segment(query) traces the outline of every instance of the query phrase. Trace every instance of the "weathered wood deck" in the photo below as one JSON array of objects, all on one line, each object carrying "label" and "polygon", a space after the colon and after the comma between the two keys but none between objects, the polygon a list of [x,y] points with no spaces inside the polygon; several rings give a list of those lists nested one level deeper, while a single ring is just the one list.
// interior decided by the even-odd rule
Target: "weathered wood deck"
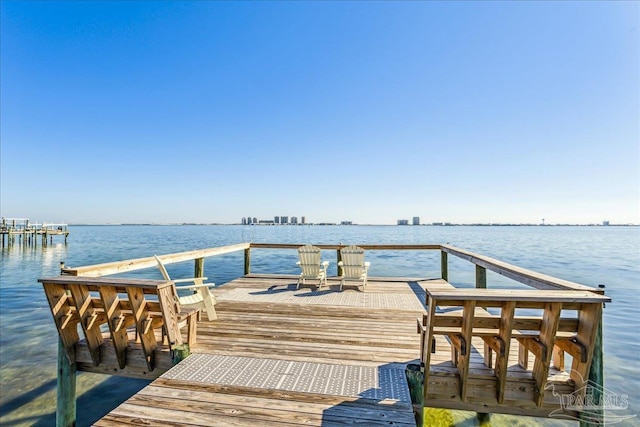
[{"label": "weathered wood deck", "polygon": [[[425,283],[444,282],[401,279],[369,279],[366,294],[353,288],[338,292],[339,280],[329,279],[330,287],[315,293],[313,286],[295,290],[296,277],[248,275],[216,288],[218,320],[211,322],[205,320],[198,323],[198,341],[191,356],[163,375],[98,422],[99,426],[130,424],[197,425],[346,425],[350,424],[414,426],[415,422],[404,376],[404,364],[417,361],[420,354],[420,337],[416,334],[415,319],[424,315]],[[209,360],[205,374],[193,372]],[[215,372],[221,362],[234,365]]]},{"label": "weathered wood deck", "polygon": [[[367,245],[366,250],[440,250],[441,278],[370,278],[365,292],[348,286],[340,292],[339,277],[332,277],[319,292],[313,284],[296,290],[298,276],[275,274],[251,275],[251,251],[258,249],[296,250],[301,244],[242,244],[162,255],[163,264],[195,260],[194,277],[203,278],[205,258],[244,250],[244,276],[215,288],[217,319],[209,321],[205,313],[197,323],[197,343],[191,327],[185,341],[180,329],[184,319],[195,319],[196,309],[180,307],[174,281],[103,278],[110,275],[153,267],[158,263],[156,256],[74,268],[63,268],[59,277],[40,279],[45,289],[60,338],[57,420],[64,426],[75,424],[75,370],[145,378],[155,381],[96,423],[103,426],[133,424],[156,425],[334,425],[355,424],[414,425],[412,409],[420,416],[422,406],[545,417],[560,411],[574,417],[580,415],[563,407],[559,396],[584,396],[586,379],[602,386],[601,314],[604,303],[612,301],[601,290],[551,277],[447,245]],[[476,288],[454,289],[448,282],[448,254],[475,263]],[[487,269],[536,289],[487,289]],[[411,362],[412,406],[403,369]],[[336,250],[339,264],[342,245],[320,245],[323,250]],[[193,354],[178,363],[185,351],[187,341]],[[85,339],[78,339],[81,326]]]}]

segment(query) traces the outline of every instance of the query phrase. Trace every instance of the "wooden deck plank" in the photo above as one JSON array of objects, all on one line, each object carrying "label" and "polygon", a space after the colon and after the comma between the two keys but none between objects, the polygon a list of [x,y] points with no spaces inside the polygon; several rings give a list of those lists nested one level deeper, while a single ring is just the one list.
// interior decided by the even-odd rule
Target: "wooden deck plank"
[{"label": "wooden deck plank", "polygon": [[[354,290],[344,291],[342,305],[326,302],[336,298],[339,280],[329,278],[329,286],[316,295],[314,287],[301,288],[293,303],[246,301],[250,292],[263,293],[294,292],[297,276],[252,275],[237,279],[214,290],[219,303],[215,306],[219,318],[214,321],[202,320],[198,325],[198,341],[192,348],[194,355],[264,358],[300,363],[330,364],[334,366],[360,366],[364,368],[394,367],[402,370],[407,362],[418,361],[420,340],[415,331],[415,319],[422,316],[425,291],[424,279],[409,280],[370,278],[365,295]],[[277,426],[300,425],[344,426],[353,424],[415,426],[411,402],[377,400],[369,398],[223,384],[211,384],[167,378],[163,375],[98,422],[99,426],[124,425],[143,422],[153,425],[212,425],[239,426],[252,425]],[[387,307],[371,305],[369,300],[382,301],[382,296],[388,293],[394,299],[381,302]],[[413,309],[404,308],[402,302],[409,299]],[[315,303],[310,303],[307,297],[318,297]],[[230,299],[228,295],[235,295],[236,300]]]},{"label": "wooden deck plank", "polygon": [[[383,366],[404,368],[405,364],[420,361],[420,338],[415,329],[416,319],[423,320],[427,292],[449,292],[452,287],[445,280],[418,278],[369,278],[366,293],[350,289],[338,293],[339,281],[334,276],[328,279],[328,287],[317,293],[313,285],[296,291],[297,276],[251,274],[215,288],[217,321],[202,320],[198,324],[198,342],[191,348],[194,355],[272,359],[294,363],[309,363],[374,368]],[[151,425],[200,426],[218,425],[231,426],[286,426],[303,425],[342,426],[355,424],[415,426],[410,402],[392,402],[353,396],[276,389],[234,384],[212,383],[171,378],[162,375],[95,425],[106,426],[147,423]],[[494,369],[485,365],[483,342],[481,337],[471,337],[466,378],[466,401],[454,397],[462,387],[458,370],[451,361],[450,343],[445,336],[436,335],[436,352],[432,354],[427,401],[428,406],[468,409],[483,407],[489,412],[520,413],[543,416],[559,406],[550,389],[545,391],[541,407],[532,403],[537,384],[530,372],[518,366],[518,342],[512,338],[505,364],[509,375],[499,385]],[[551,368],[548,382],[557,384],[556,390],[570,393],[569,375]],[[165,369],[170,362],[166,353],[155,353],[156,362]],[[77,353],[83,362],[90,365],[91,359],[88,350]],[[100,354],[102,358],[117,360],[114,354]],[[500,406],[497,401],[499,390],[505,403]],[[144,356],[140,348],[139,364],[145,364]],[[383,301],[384,294],[393,295]],[[251,300],[250,295],[263,296]],[[473,316],[481,317],[476,309]],[[530,353],[530,362],[536,358]],[[495,396],[495,405],[489,397]]]}]

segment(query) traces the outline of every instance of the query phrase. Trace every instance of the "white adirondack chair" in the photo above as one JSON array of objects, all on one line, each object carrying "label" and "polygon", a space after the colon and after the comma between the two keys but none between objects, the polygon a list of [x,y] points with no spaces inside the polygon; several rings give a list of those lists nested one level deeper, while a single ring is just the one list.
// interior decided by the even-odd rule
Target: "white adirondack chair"
[{"label": "white adirondack chair", "polygon": [[297,288],[298,290],[301,284],[305,285],[305,280],[319,280],[318,288],[319,290],[324,283],[326,286],[327,269],[330,261],[321,262],[321,251],[318,247],[308,244],[297,249],[298,250],[299,261],[296,263],[302,270],[297,283]]},{"label": "white adirondack chair", "polygon": [[365,252],[363,248],[353,245],[342,248],[340,251],[341,255],[341,260],[337,265],[342,268],[342,272],[340,290],[342,290],[346,280],[362,282],[364,292],[366,288],[368,270],[370,266],[370,262],[365,262],[364,260]]},{"label": "white adirondack chair", "polygon": [[215,310],[216,298],[210,290],[210,287],[214,287],[215,283],[204,283],[207,277],[190,278],[182,279],[171,279],[164,265],[159,257],[154,255],[161,273],[165,280],[172,280],[175,284],[189,282],[194,283],[194,285],[182,286],[176,286],[176,290],[193,290],[192,294],[178,297],[180,306],[188,308],[200,308],[207,312],[208,320],[212,320],[217,319],[217,314]]}]

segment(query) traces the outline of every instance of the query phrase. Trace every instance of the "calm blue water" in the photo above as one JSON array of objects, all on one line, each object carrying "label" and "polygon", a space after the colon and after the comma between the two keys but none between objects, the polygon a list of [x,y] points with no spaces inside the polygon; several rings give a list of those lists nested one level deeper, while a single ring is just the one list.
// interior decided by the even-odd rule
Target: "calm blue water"
[{"label": "calm blue water", "polygon": [[[0,278],[0,424],[49,426],[54,424],[57,336],[45,296],[37,278],[59,274],[60,261],[69,266],[79,266],[239,243],[245,241],[277,243],[355,244],[414,244],[447,243],[553,276],[592,286],[605,283],[607,293],[614,301],[605,308],[605,366],[606,386],[612,393],[628,395],[629,409],[617,415],[640,414],[640,356],[639,332],[640,227],[484,227],[312,226],[267,227],[219,226],[73,226],[66,246],[60,237],[46,247],[17,244],[2,247]],[[78,425],[88,425],[144,386],[145,381],[83,373],[78,376]],[[367,258],[371,263],[370,275],[440,277],[439,251],[368,251]],[[252,273],[297,273],[295,251],[254,250],[252,254]],[[206,259],[205,275],[219,285],[243,274],[243,253]],[[460,286],[474,286],[475,269],[471,263],[449,256],[449,281]],[[168,266],[172,277],[191,276],[193,262]],[[488,271],[488,287],[514,286],[513,282]],[[451,415],[456,425],[475,425],[469,414],[456,412]],[[155,268],[126,274],[150,278],[160,278],[160,274]],[[510,425],[515,419],[494,415],[491,425]],[[331,252],[324,257],[332,262],[330,274],[336,274],[335,253]],[[532,420],[532,424],[567,425],[556,421]],[[621,425],[640,425],[637,417]]]}]

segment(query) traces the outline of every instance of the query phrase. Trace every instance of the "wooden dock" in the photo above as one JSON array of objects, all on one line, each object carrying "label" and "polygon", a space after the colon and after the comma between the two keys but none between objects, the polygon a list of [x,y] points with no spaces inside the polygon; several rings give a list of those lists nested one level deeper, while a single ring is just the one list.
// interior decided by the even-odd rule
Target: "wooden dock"
[{"label": "wooden dock", "polygon": [[[262,276],[248,275],[216,288],[218,320],[210,322],[204,317],[198,324],[198,337],[191,356],[164,374],[101,420],[95,425],[108,426],[139,423],[236,426],[261,424],[265,426],[350,424],[416,426],[404,372],[406,363],[417,362],[420,354],[420,338],[415,331],[415,319],[424,315],[424,282],[395,279],[371,279],[364,294],[354,289],[338,292],[339,280],[330,278],[328,287],[316,293],[313,286],[296,290],[296,276]],[[96,371],[88,351],[77,351],[78,370]],[[167,360],[161,365],[172,364],[168,353],[163,353]],[[198,367],[205,372],[198,376]]]},{"label": "wooden dock", "polygon": [[[191,355],[177,364],[176,353],[162,339],[163,325],[175,324],[159,293],[160,307],[153,298],[140,304],[130,286],[142,288],[147,296],[157,287],[169,291],[171,282],[82,277],[103,275],[153,266],[152,257],[64,270],[65,275],[39,280],[44,284],[65,349],[77,370],[154,379],[152,383],[95,423],[100,426],[129,425],[309,425],[326,426],[352,424],[413,426],[423,404],[427,406],[539,416],[563,409],[557,395],[574,393],[582,386],[564,367],[564,353],[573,357],[572,367],[587,375],[595,347],[595,337],[603,301],[609,301],[601,291],[531,272],[471,254],[477,267],[503,269],[513,276],[523,275],[545,290],[454,289],[447,281],[446,255],[442,263],[443,278],[369,277],[366,292],[353,288],[339,291],[339,277],[331,277],[319,292],[313,285],[296,289],[297,276],[273,274],[250,274],[250,243],[228,247],[163,256],[169,263],[196,259],[196,272],[202,272],[202,258],[244,249],[246,274],[215,289],[217,319],[209,321],[204,313],[197,323],[197,339],[190,344]],[[104,325],[93,341],[66,336],[65,324],[76,321],[89,333],[94,323]],[[129,331],[125,350],[112,342],[114,320],[127,318],[136,328]],[[410,392],[405,375],[407,365],[422,367],[424,382],[418,394]],[[515,316],[516,308],[539,309],[545,312],[544,317]],[[423,249],[439,249],[461,257],[470,254],[444,245],[424,245]],[[103,289],[109,288],[124,298],[105,298]],[[566,318],[562,309],[578,312],[578,318]],[[296,245],[255,245],[290,249]],[[492,306],[502,310],[497,316],[488,312]],[[135,329],[146,335],[140,340],[135,340]],[[477,269],[481,286],[483,271]],[[126,364],[117,354],[126,354]]]},{"label": "wooden dock", "polygon": [[37,244],[37,239],[39,236],[44,246],[49,242],[53,243],[53,236],[63,236],[66,244],[70,232],[67,224],[47,223],[31,223],[28,218],[10,218],[2,217],[0,221],[0,243],[2,246],[14,244],[18,242],[26,245]]}]

